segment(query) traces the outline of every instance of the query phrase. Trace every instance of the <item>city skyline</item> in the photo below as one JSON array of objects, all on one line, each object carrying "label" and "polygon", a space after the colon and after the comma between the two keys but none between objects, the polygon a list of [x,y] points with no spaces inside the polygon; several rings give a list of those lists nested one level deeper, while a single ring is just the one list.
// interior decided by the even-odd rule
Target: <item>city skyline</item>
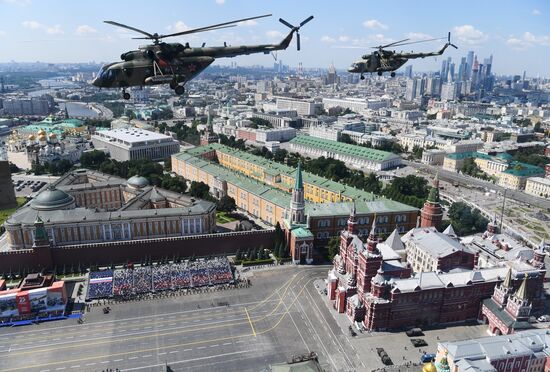
[{"label": "city skyline", "polygon": [[[38,3],[32,0],[1,0],[0,8],[5,20],[0,28],[0,38],[4,52],[0,58],[0,62],[96,62],[118,61],[121,53],[134,49],[141,43],[130,38],[139,35],[104,24],[102,20],[114,20],[153,32],[173,32],[254,15],[273,13],[273,17],[244,23],[235,28],[193,35],[186,39],[174,38],[166,41],[188,42],[192,45],[200,45],[203,41],[210,45],[227,43],[233,45],[280,42],[288,30],[276,20],[281,17],[294,24],[312,13],[316,19],[302,29],[302,52],[296,52],[295,42],[285,51],[278,53],[278,59],[294,68],[301,62],[304,67],[328,67],[332,62],[339,69],[344,69],[368,51],[367,47],[404,38],[419,39],[444,36],[450,30],[452,34],[452,41],[459,46],[459,50],[447,51],[443,57],[408,62],[406,66],[413,65],[413,71],[438,71],[443,60],[449,57],[456,63],[471,50],[482,60],[492,55],[494,59],[493,72],[497,74],[521,74],[526,69],[528,76],[549,76],[550,72],[539,60],[550,57],[550,28],[545,20],[550,12],[550,7],[542,1],[530,1],[519,4],[508,2],[505,6],[493,1],[480,3],[468,2],[433,15],[438,3],[430,1],[412,5],[404,2],[389,11],[381,4],[373,2],[361,7],[366,12],[350,12],[358,3],[354,1],[346,1],[339,7],[308,1],[297,3],[266,1],[259,4],[244,0],[210,0],[197,3],[171,4],[172,12],[158,12],[158,17],[139,10],[148,8],[148,3],[135,1],[129,13],[127,4],[99,2],[93,7],[101,10],[96,12],[79,3],[64,1]],[[217,60],[216,65],[225,65],[235,62],[239,65],[273,65],[273,57],[265,55],[252,55],[231,59]],[[414,50],[423,51],[438,50],[443,41],[414,45]],[[361,48],[348,49],[341,46]]]}]

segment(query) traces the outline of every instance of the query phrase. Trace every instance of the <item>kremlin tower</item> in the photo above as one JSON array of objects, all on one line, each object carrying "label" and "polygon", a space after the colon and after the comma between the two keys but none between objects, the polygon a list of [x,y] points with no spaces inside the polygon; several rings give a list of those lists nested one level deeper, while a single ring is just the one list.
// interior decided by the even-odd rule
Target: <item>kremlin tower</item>
[{"label": "kremlin tower", "polygon": [[437,174],[433,182],[432,187],[429,193],[428,198],[424,204],[423,208],[421,210],[421,218],[420,227],[430,227],[432,226],[439,230],[442,222],[443,212],[440,201],[439,194],[439,182]]}]

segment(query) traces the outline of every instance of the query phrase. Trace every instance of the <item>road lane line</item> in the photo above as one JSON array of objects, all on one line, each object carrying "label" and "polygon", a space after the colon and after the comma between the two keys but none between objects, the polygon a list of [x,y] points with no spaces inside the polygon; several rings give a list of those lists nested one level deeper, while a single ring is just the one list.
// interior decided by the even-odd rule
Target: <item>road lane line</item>
[{"label": "road lane line", "polygon": [[254,328],[253,324],[250,318],[250,316],[246,307],[244,309],[249,322],[251,328],[253,333],[254,337],[256,337],[256,332]]},{"label": "road lane line", "polygon": [[[187,363],[198,361],[211,359],[215,358],[231,356],[232,355],[237,355],[256,351],[258,350],[244,350],[231,353],[220,354],[209,356],[196,358],[177,361],[171,361],[170,364],[171,365]],[[141,370],[144,369],[150,369],[156,367],[163,366],[163,367],[167,364],[163,363],[162,364],[158,364],[138,367],[125,369],[121,369],[121,372]]]},{"label": "road lane line", "polygon": [[[219,339],[202,340],[194,342],[183,343],[167,346],[164,348],[172,348],[181,347],[185,345],[199,344],[207,342],[238,339],[244,337],[250,337],[254,335],[250,334],[244,334],[242,335],[234,336],[218,338]],[[273,331],[284,319],[288,312],[282,312],[274,315],[281,315],[278,321],[269,328],[261,331],[260,334],[264,334]],[[59,362],[51,362],[30,366],[11,368],[10,371],[22,370],[29,368],[35,368],[43,366],[59,364]],[[153,348],[128,352],[112,353],[108,356],[116,356],[127,355],[140,352],[149,351],[157,351],[159,348]],[[91,356],[74,360],[66,361],[64,362],[74,362],[100,358],[103,356],[97,355],[95,356]],[[306,286],[304,286],[290,304],[289,308],[291,308],[304,290]],[[283,302],[279,300],[279,304],[273,309],[269,315],[261,318],[266,318],[272,315]],[[284,296],[288,291],[289,287],[287,283],[287,288],[284,292]],[[235,343],[241,343],[246,341],[240,340]],[[278,293],[274,293],[267,298],[269,298]],[[280,288],[274,292],[278,292],[281,288]],[[135,357],[131,359],[138,359]],[[240,324],[246,324],[244,323],[237,323]],[[44,352],[44,349],[40,350]],[[301,279],[306,279],[305,277]],[[307,282],[313,281],[311,280]]]}]

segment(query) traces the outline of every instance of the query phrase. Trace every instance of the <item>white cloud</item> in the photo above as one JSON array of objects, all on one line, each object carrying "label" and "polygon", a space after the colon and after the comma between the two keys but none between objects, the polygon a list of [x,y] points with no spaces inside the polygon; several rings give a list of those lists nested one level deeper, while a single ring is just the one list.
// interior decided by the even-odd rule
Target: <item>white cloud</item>
[{"label": "white cloud", "polygon": [[266,34],[267,37],[273,39],[278,39],[283,37],[284,35],[280,31],[270,30],[271,31],[267,31]]},{"label": "white cloud", "polygon": [[349,41],[350,39],[350,37],[346,35],[342,35],[338,37],[338,41],[343,42],[344,42],[344,43]]},{"label": "white cloud", "polygon": [[414,40],[433,39],[434,37],[432,35],[424,33],[418,32],[412,32],[405,34],[405,37],[410,39],[413,40]]},{"label": "white cloud", "polygon": [[43,30],[47,33],[51,35],[62,34],[64,33],[60,25],[47,26],[47,25],[40,24],[39,22],[32,20],[22,21],[21,25],[25,28],[33,30]]},{"label": "white cloud", "polygon": [[97,30],[88,25],[81,25],[77,27],[76,32],[77,35],[85,35],[95,33],[97,33]]},{"label": "white cloud", "polygon": [[336,39],[332,37],[326,35],[321,37],[321,42],[326,43],[332,43],[336,42]]},{"label": "white cloud", "polygon": [[186,31],[190,29],[190,27],[186,25],[183,21],[178,21],[171,25],[170,25],[165,28],[173,33],[174,33]]},{"label": "white cloud", "polygon": [[258,23],[254,20],[246,20],[248,21],[243,21],[238,23],[238,25],[245,26],[256,26],[257,24]]},{"label": "white cloud", "polygon": [[31,21],[24,21],[22,22],[22,26],[26,28],[35,30],[41,28],[42,26],[41,24],[36,21],[29,20]]},{"label": "white cloud", "polygon": [[215,0],[216,4],[220,5],[224,5],[225,4],[225,0]]},{"label": "white cloud", "polygon": [[514,49],[517,50],[524,50],[531,47],[536,46],[550,46],[550,36],[546,35],[535,35],[530,32],[525,32],[519,37],[515,37],[517,36],[512,35],[507,39],[506,43]]},{"label": "white cloud", "polygon": [[46,28],[46,32],[51,35],[62,34],[64,34],[64,31],[62,30],[60,25],[53,25],[55,26],[48,27]]},{"label": "white cloud", "polygon": [[541,11],[537,9],[533,9],[532,14],[532,15],[537,16],[542,15],[542,12]]},{"label": "white cloud", "polygon": [[370,19],[372,20],[367,20],[363,22],[363,26],[366,28],[371,29],[388,29],[388,26],[375,19]]},{"label": "white cloud", "polygon": [[488,39],[487,35],[473,26],[471,25],[464,25],[458,26],[453,28],[452,34],[461,42],[466,44],[473,45],[480,44],[484,42]]}]

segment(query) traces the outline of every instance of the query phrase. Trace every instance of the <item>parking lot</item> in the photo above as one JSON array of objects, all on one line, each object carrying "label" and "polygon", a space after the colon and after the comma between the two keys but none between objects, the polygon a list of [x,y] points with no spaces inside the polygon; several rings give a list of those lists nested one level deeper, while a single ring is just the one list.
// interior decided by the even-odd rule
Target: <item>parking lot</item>
[{"label": "parking lot", "polygon": [[49,184],[55,181],[58,177],[49,176],[45,175],[44,176],[40,175],[39,176],[20,174],[13,174],[12,179],[15,191],[17,197],[23,197],[32,196],[44,188]]}]

